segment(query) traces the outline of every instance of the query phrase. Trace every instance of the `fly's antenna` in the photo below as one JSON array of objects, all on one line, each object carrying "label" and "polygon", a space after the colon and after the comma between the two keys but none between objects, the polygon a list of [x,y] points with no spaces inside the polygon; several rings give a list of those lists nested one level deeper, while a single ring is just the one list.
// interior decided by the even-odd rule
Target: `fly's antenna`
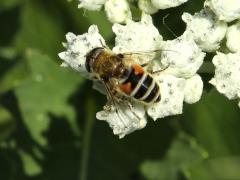
[{"label": "fly's antenna", "polygon": [[166,14],[163,18],[162,23],[163,21],[163,24],[170,33],[176,38],[177,38],[177,36],[171,28],[165,23],[165,19],[167,19],[169,15],[170,14]]},{"label": "fly's antenna", "polygon": [[87,10],[85,9],[83,9],[83,16],[86,17],[87,17]]},{"label": "fly's antenna", "polygon": [[102,47],[106,49],[110,49],[106,44],[105,46],[103,42],[102,39],[99,38],[100,43]]},{"label": "fly's antenna", "polygon": [[103,42],[102,39],[99,38],[99,39],[101,46],[105,48],[106,47]]}]

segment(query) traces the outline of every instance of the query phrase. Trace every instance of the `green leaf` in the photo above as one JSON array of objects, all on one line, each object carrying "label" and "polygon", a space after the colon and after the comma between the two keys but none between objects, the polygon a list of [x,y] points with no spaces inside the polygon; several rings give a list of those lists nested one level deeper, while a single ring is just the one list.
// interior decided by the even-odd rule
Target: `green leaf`
[{"label": "green leaf", "polygon": [[0,3],[0,7],[5,9],[9,9],[18,5],[21,3],[21,0],[1,0]]},{"label": "green leaf", "polygon": [[208,156],[207,152],[200,147],[193,138],[189,137],[182,133],[172,142],[172,143],[165,157],[161,160],[149,160],[144,162],[141,167],[141,170],[145,178],[149,180],[174,180],[178,179],[179,175],[183,175],[187,178],[189,176],[190,172],[190,167],[200,162]]},{"label": "green leaf", "polygon": [[30,73],[26,63],[27,62],[23,61],[19,60],[21,61],[16,62],[16,64],[12,67],[0,78],[0,93],[3,93],[7,91],[15,88],[20,85],[23,80],[28,77],[29,73]]},{"label": "green leaf", "polygon": [[64,6],[65,13],[63,18],[68,18],[68,21],[71,20],[71,26],[74,26],[73,31],[75,31],[74,33],[78,34],[87,32],[88,27],[94,24],[98,26],[100,32],[107,41],[112,39],[114,35],[114,33],[112,31],[112,23],[107,20],[106,14],[104,10],[98,11],[89,11],[85,9],[81,8],[82,9],[77,8],[77,7],[79,3],[78,1],[74,1],[70,2],[64,1],[65,2],[60,4],[63,6]]},{"label": "green leaf", "polygon": [[182,122],[183,122],[186,130],[196,137],[197,141],[208,151],[211,157],[231,156],[232,154],[239,155],[240,153],[240,146],[239,142],[240,136],[239,130],[240,124],[240,111],[237,105],[237,103],[229,100],[214,89],[207,93],[204,93],[201,99],[198,103],[191,105],[186,105],[184,111]]},{"label": "green leaf", "polygon": [[226,180],[239,180],[240,174],[240,170],[239,172],[240,166],[240,157],[238,156],[228,156],[226,157],[210,159],[199,164],[191,168],[191,174],[190,179],[195,180],[221,180],[219,179]]},{"label": "green leaf", "polygon": [[33,158],[31,155],[21,150],[18,152],[23,164],[23,169],[26,175],[29,176],[34,176],[39,175],[42,171],[42,169],[39,163],[34,159]]},{"label": "green leaf", "polygon": [[71,95],[82,80],[78,74],[73,72],[69,69],[62,68],[48,57],[35,50],[27,50],[26,60],[32,73],[28,74],[29,78],[16,89],[16,94],[18,98],[19,102],[20,109],[22,113],[23,119],[34,140],[35,140],[42,145],[47,145],[46,137],[42,134],[47,131],[52,120],[50,114],[57,116],[63,117],[68,119],[71,127],[73,131],[77,134],[78,132],[77,126],[75,122],[75,114],[73,108],[69,105],[67,103],[69,96]]},{"label": "green leaf", "polygon": [[2,141],[14,130],[15,124],[14,118],[12,116],[6,109],[1,106],[0,107],[0,142]]},{"label": "green leaf", "polygon": [[9,60],[9,61],[15,58],[16,58],[17,54],[16,49],[15,51],[14,47],[3,47],[5,48],[0,48],[0,57],[4,59]]},{"label": "green leaf", "polygon": [[62,46],[60,40],[64,37],[64,33],[61,27],[61,19],[58,19],[56,14],[54,12],[56,11],[48,11],[48,8],[45,2],[40,1],[36,0],[32,1],[33,0],[26,0],[22,7],[20,17],[21,28],[17,35],[15,41],[16,47],[20,52],[24,52],[28,48],[32,48],[40,50],[45,53],[56,59],[59,50]]}]

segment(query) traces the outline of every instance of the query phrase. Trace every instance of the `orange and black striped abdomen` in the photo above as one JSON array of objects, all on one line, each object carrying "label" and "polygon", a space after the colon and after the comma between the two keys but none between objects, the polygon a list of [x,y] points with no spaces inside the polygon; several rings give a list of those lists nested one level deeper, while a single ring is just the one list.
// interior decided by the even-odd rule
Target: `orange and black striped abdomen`
[{"label": "orange and black striped abdomen", "polygon": [[141,101],[145,103],[154,103],[160,101],[160,89],[158,83],[154,80],[150,74],[146,73],[142,67],[136,64],[135,64],[133,65],[132,65],[129,71],[130,71],[124,82],[120,85],[120,90],[128,96],[129,96],[137,100]]}]

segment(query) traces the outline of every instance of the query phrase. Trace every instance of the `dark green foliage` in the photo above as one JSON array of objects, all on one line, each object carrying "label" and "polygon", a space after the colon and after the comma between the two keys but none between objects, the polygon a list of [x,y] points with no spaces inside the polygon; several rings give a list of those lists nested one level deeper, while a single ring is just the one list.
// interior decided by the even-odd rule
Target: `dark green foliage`
[{"label": "dark green foliage", "polygon": [[[147,126],[143,130],[135,132],[120,140],[112,134],[111,130],[106,123],[95,119],[95,113],[101,109],[106,97],[91,89],[91,82],[85,80],[77,73],[67,68],[60,68],[61,61],[56,54],[64,50],[61,44],[65,39],[65,33],[72,32],[79,34],[86,32],[90,24],[97,24],[101,33],[111,47],[114,43],[114,35],[103,11],[97,12],[90,12],[77,9],[77,0],[69,3],[65,0],[0,0],[0,143],[0,180],[85,180],[147,180],[216,180],[220,179],[233,180],[240,180],[240,112],[236,102],[228,100],[217,92],[207,81],[213,76],[211,64],[205,64],[200,71],[206,86],[202,99],[198,103],[191,105],[184,105],[184,115],[166,118],[155,122],[149,119]],[[192,13],[201,10],[204,1],[191,1],[177,8],[161,11],[153,15],[155,24],[166,40],[175,38],[162,23],[163,16],[169,15],[165,21],[168,25],[178,36],[184,32],[185,25],[181,19],[181,14],[186,11]],[[210,63],[212,55],[208,55],[207,63]]]}]

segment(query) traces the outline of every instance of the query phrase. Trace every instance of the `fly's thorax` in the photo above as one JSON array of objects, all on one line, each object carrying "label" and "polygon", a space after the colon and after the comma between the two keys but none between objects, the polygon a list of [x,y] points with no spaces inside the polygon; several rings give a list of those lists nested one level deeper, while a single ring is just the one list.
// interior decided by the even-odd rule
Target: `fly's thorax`
[{"label": "fly's thorax", "polygon": [[111,78],[115,78],[118,79],[122,77],[124,73],[126,68],[124,64],[123,63],[123,56],[119,54],[116,54],[111,51],[107,49],[101,48],[96,48],[92,50],[87,57],[86,66],[88,70],[89,68],[89,72],[96,74],[101,78],[107,81],[108,80]]}]

